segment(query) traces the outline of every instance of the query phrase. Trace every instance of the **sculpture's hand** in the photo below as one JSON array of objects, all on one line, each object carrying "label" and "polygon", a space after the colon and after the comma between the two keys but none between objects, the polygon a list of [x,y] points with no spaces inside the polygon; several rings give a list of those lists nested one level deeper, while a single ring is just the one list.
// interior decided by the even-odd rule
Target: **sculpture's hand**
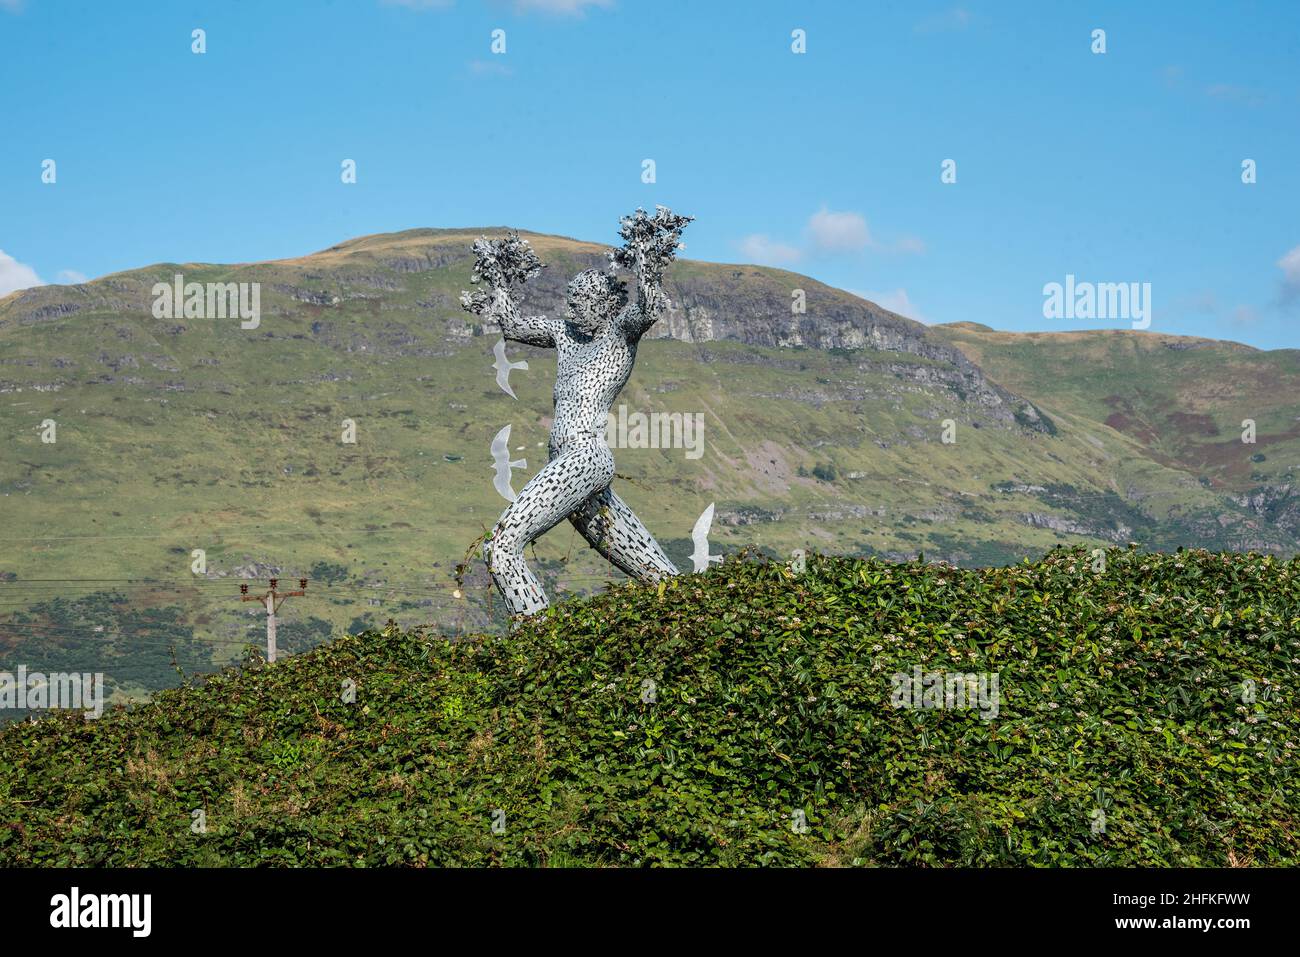
[{"label": "sculpture's hand", "polygon": [[676,215],[668,207],[657,206],[653,217],[639,208],[630,216],[620,219],[620,235],[624,241],[624,246],[609,253],[611,262],[618,266],[632,270],[637,277],[639,302],[642,311],[650,322],[669,302],[661,289],[663,273],[675,257],[683,230],[694,217]]},{"label": "sculpture's hand", "polygon": [[493,321],[499,325],[504,338],[540,347],[555,347],[553,325],[543,316],[521,316],[511,294],[511,284],[526,282],[544,267],[528,243],[513,232],[498,240],[477,239],[473,246],[476,257],[471,283],[485,283],[488,288],[462,292],[459,300],[465,310]]},{"label": "sculpture's hand", "polygon": [[674,258],[680,242],[682,231],[694,217],[675,215],[668,207],[657,206],[653,217],[639,208],[630,216],[620,219],[620,235],[624,241],[624,246],[610,253],[611,260],[614,264],[636,271],[639,281],[658,282],[665,268]]},{"label": "sculpture's hand", "polygon": [[524,282],[536,275],[544,267],[527,241],[513,232],[498,240],[477,239],[472,246],[476,257],[471,283],[478,284],[485,281],[491,292],[479,290],[461,293],[462,307],[467,311],[481,315],[485,313],[496,315],[505,312],[513,312],[514,305],[510,295],[511,284]]}]

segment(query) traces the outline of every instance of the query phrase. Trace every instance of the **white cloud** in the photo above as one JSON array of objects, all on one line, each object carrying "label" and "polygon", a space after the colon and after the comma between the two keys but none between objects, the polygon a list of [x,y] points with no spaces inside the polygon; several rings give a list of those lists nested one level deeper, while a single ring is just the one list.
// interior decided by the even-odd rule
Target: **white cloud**
[{"label": "white cloud", "polygon": [[581,16],[587,7],[610,8],[613,4],[612,0],[515,0],[514,7],[517,12],[522,13],[536,11],[553,14]]},{"label": "white cloud", "polygon": [[846,290],[852,294],[875,303],[883,308],[920,322],[929,322],[910,299],[906,290],[901,287],[892,291],[884,292],[878,292]]},{"label": "white cloud", "polygon": [[414,10],[445,9],[453,4],[455,0],[381,0],[382,5],[389,6],[398,6]]},{"label": "white cloud", "polygon": [[858,251],[872,245],[872,239],[865,218],[860,214],[853,212],[833,212],[824,206],[808,220],[807,233],[814,248],[821,252],[845,252]]},{"label": "white cloud", "polygon": [[1289,303],[1300,297],[1300,246],[1297,246],[1286,252],[1277,262],[1277,266],[1283,271],[1282,292],[1282,301]]},{"label": "white cloud", "polygon": [[33,268],[17,261],[0,249],[0,296],[6,295],[14,291],[44,284]]},{"label": "white cloud", "polygon": [[74,270],[64,269],[57,274],[57,281],[62,284],[81,284],[88,281],[88,277],[78,271]]},{"label": "white cloud", "polygon": [[923,19],[914,26],[917,33],[925,33],[957,31],[963,30],[970,26],[974,18],[971,12],[959,6]]},{"label": "white cloud", "polygon": [[513,70],[504,64],[491,60],[477,59],[469,63],[469,69],[471,73],[481,76],[500,76],[504,77],[513,75]]},{"label": "white cloud", "polygon": [[887,243],[875,240],[863,214],[851,211],[833,211],[824,206],[820,210],[811,215],[805,226],[803,241],[797,245],[773,239],[766,234],[750,234],[739,242],[740,249],[750,261],[768,265],[796,262],[805,258],[860,252],[867,250],[886,253],[923,254],[927,248],[923,240],[914,236],[905,236]]},{"label": "white cloud", "polygon": [[0,10],[4,10],[11,13],[20,13],[23,9],[25,5],[25,0],[0,0]]},{"label": "white cloud", "polygon": [[1205,92],[1208,97],[1220,102],[1244,105],[1251,107],[1257,107],[1263,104],[1267,98],[1260,91],[1240,85],[1227,83],[1216,83],[1206,87]]},{"label": "white cloud", "polygon": [[1296,246],[1283,255],[1276,264],[1283,270],[1285,281],[1289,284],[1300,286],[1300,246]]},{"label": "white cloud", "polygon": [[739,244],[742,255],[748,260],[757,264],[774,266],[796,262],[803,257],[801,251],[794,246],[774,241],[764,234],[751,234],[742,239]]}]

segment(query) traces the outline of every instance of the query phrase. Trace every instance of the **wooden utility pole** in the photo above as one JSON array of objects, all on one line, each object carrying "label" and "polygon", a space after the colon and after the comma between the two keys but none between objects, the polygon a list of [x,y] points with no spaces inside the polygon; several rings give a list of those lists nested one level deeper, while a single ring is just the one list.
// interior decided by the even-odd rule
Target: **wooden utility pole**
[{"label": "wooden utility pole", "polygon": [[267,663],[274,663],[277,658],[276,629],[276,611],[285,598],[305,595],[307,579],[299,579],[299,590],[281,592],[277,591],[278,579],[272,577],[269,581],[270,588],[264,595],[249,595],[247,583],[241,585],[241,601],[256,601],[264,604],[267,612]]}]

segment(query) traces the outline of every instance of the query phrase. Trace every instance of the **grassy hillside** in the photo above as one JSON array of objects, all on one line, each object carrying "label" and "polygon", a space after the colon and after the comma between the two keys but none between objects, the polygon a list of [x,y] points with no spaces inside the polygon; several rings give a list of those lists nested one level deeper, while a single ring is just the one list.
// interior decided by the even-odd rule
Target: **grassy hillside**
[{"label": "grassy hillside", "polygon": [[[1118,330],[1051,333],[1003,333],[965,322],[935,327],[935,334],[950,341],[996,380],[1011,389],[1031,396],[1046,408],[1074,410],[1136,441],[1150,458],[1193,475],[1206,486],[1240,493],[1265,485],[1294,484],[1300,464],[1300,350],[1263,351],[1232,342]],[[1255,421],[1255,443],[1242,443],[1243,421]]]},{"label": "grassy hillside", "polygon": [[[160,264],[69,287],[40,287],[0,302],[0,667],[105,671],[118,699],[135,698],[191,673],[246,659],[264,641],[262,610],[237,600],[240,580],[310,577],[309,593],[281,609],[280,646],[294,653],[389,620],[456,633],[500,627],[480,566],[460,589],[453,570],[506,504],[491,487],[490,439],[509,423],[519,486],[544,462],[555,360],[547,352],[511,346],[508,357],[531,365],[510,375],[517,402],[497,388],[492,367],[496,335],[456,305],[471,270],[470,240],[484,230],[422,230],[359,238],[299,259],[235,265]],[[785,556],[797,547],[902,560],[921,552],[967,566],[1011,563],[1062,543],[1186,545],[1292,554],[1300,540],[1300,504],[1288,489],[1296,355],[1214,345],[1247,367],[1205,360],[1206,349],[1144,347],[1140,336],[1060,341],[928,329],[855,297],[783,270],[683,261],[672,267],[668,288],[678,306],[643,347],[621,402],[631,412],[700,415],[704,424],[703,455],[691,459],[683,449],[616,449],[619,489],[678,562],[687,565],[690,527],[708,504],[715,501],[714,551],[753,546]],[[257,330],[241,330],[236,320],[154,318],[149,291],[179,271],[187,281],[259,281],[264,315]],[[585,594],[621,578],[564,526],[538,544],[535,560],[554,595]],[[1155,386],[1166,417],[1209,415],[1220,432],[1217,471],[1199,465],[1197,439],[1186,448],[1112,416],[1112,394],[1137,409]],[[526,295],[526,308],[553,313],[568,276],[599,261],[603,246],[529,233],[548,268]],[[1259,446],[1232,446],[1229,427],[1258,405]],[[795,289],[806,293],[807,313],[790,311]],[[41,441],[45,421],[57,423],[57,443]],[[356,424],[356,444],[342,442],[345,418]],[[194,549],[205,552],[206,570],[192,571]]]},{"label": "grassy hillside", "polygon": [[[387,629],[349,637],[269,667],[227,672],[93,722],[63,715],[0,730],[0,864],[381,865],[1293,865],[1300,861],[1297,664],[1300,659],[1300,560],[1195,551],[1159,556],[1113,547],[1102,565],[1077,547],[1002,569],[966,570],[934,564],[814,557],[802,575],[783,565],[743,560],[656,587],[620,586],[596,598],[568,601],[504,638]],[[890,676],[914,670],[998,675],[997,710],[894,708]]]}]

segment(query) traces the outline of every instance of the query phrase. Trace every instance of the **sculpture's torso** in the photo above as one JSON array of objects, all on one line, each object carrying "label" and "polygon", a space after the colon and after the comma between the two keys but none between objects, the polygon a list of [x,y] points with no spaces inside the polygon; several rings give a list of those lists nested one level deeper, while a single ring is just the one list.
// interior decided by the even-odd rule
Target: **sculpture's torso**
[{"label": "sculpture's torso", "polygon": [[572,440],[585,440],[604,434],[608,412],[630,376],[636,356],[637,343],[626,338],[617,319],[594,337],[586,337],[566,323],[561,323],[556,335],[557,362],[556,381],[553,394],[555,414],[550,436],[552,456]]}]

